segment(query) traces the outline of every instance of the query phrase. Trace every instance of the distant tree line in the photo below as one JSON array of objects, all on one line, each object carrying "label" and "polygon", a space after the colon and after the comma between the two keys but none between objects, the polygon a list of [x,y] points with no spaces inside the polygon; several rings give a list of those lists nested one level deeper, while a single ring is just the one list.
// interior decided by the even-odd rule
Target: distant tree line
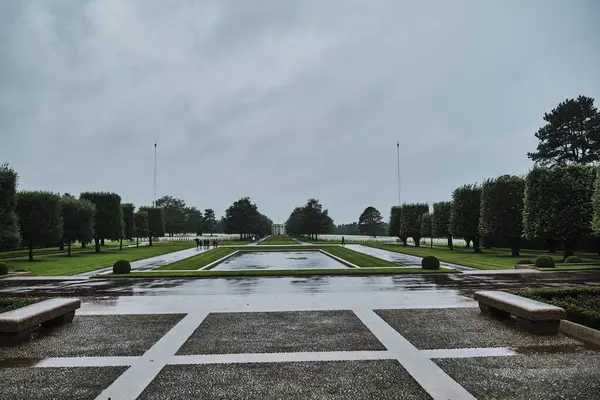
[{"label": "distant tree line", "polygon": [[295,208],[290,215],[285,224],[286,232],[290,235],[307,236],[318,241],[318,235],[323,234],[332,233],[335,228],[332,218],[328,214],[328,210],[324,209],[317,199],[310,198],[305,205]]},{"label": "distant tree line", "polygon": [[475,252],[481,252],[481,244],[487,248],[499,244],[510,248],[512,256],[518,256],[524,241],[545,243],[549,252],[554,253],[560,245],[565,258],[573,254],[582,242],[593,245],[600,254],[600,176],[600,170],[592,165],[600,161],[600,116],[592,98],[580,96],[576,99],[567,99],[543,117],[546,123],[535,135],[539,140],[537,151],[527,155],[537,164],[525,177],[506,175],[487,180],[480,185],[474,184],[457,187],[452,194],[452,201],[434,203],[431,215],[427,204],[406,204],[392,207],[390,213],[389,234],[396,236],[406,245],[408,237],[412,237],[417,247],[422,236],[447,237],[448,247],[453,248],[452,237],[464,238],[467,247],[472,247]]},{"label": "distant tree line", "polygon": [[254,235],[266,235],[270,233],[272,221],[258,211],[256,206],[247,197],[236,201],[227,209],[226,214],[220,221],[216,220],[214,209],[206,209],[203,213],[194,207],[187,207],[184,201],[170,196],[165,196],[157,200],[155,207],[143,206],[136,212],[134,204],[121,202],[121,198],[117,193],[103,192],[84,192],[77,198],[69,194],[60,195],[56,193],[41,191],[17,191],[18,175],[8,164],[1,164],[0,169],[0,250],[13,250],[25,246],[29,251],[29,260],[33,262],[33,249],[39,247],[67,247],[67,253],[70,257],[72,243],[79,242],[82,248],[93,242],[96,252],[100,252],[105,240],[119,241],[122,249],[123,240],[136,238],[139,247],[139,238],[148,238],[151,246],[155,237],[187,233],[196,234],[222,232],[239,234],[243,238]]}]

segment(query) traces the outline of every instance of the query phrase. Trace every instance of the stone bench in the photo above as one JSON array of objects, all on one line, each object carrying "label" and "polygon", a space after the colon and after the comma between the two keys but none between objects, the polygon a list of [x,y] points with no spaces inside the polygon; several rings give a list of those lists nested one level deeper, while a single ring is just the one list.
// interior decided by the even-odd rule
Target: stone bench
[{"label": "stone bench", "polygon": [[80,308],[81,303],[79,299],[67,298],[59,298],[41,301],[37,303],[6,312],[0,314],[0,345],[15,345],[29,339],[32,332],[40,326],[45,327],[52,327],[72,322],[76,309]]},{"label": "stone bench", "polygon": [[564,309],[559,307],[540,302],[535,300],[500,291],[479,291],[474,293],[474,299],[479,302],[479,306],[483,314],[501,318],[507,318],[511,315],[515,316],[520,326],[524,328],[528,332],[540,334],[556,334],[559,328],[560,320],[566,318],[566,313]]}]

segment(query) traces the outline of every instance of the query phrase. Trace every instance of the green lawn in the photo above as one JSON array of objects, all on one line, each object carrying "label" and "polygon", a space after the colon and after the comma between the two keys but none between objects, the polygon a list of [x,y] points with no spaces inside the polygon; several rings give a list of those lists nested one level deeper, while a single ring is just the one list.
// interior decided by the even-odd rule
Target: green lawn
[{"label": "green lawn", "polygon": [[238,248],[232,247],[220,247],[199,254],[195,256],[172,263],[158,268],[160,270],[196,270],[222,258],[238,250]]},{"label": "green lawn", "polygon": [[25,260],[10,260],[6,262],[10,271],[15,271],[19,270],[30,271],[34,275],[42,276],[61,275],[72,275],[111,266],[118,260],[123,259],[131,262],[173,252],[182,250],[188,248],[195,247],[195,243],[191,242],[160,242],[151,247],[147,246],[136,248],[124,248],[122,251],[115,247],[102,248],[103,252],[99,254],[92,252],[76,253],[69,257],[65,255],[53,256],[40,256],[35,258],[33,262]]},{"label": "green lawn", "polygon": [[[400,244],[367,244],[372,247],[422,257],[429,255],[435,256],[441,261],[475,268],[484,270],[491,269],[514,269],[516,262],[520,260],[527,259],[535,260],[538,255],[548,254],[542,251],[532,250],[522,250],[520,256],[516,257],[511,256],[510,250],[506,249],[482,249],[482,253],[474,253],[473,250],[463,247],[457,247],[453,250],[449,250],[448,248],[436,247],[431,248],[427,247],[404,246]],[[562,261],[562,255],[558,254],[550,254],[557,262]]]},{"label": "green lawn", "polygon": [[291,250],[296,251],[322,249],[332,254],[360,267],[365,268],[397,267],[398,264],[360,253],[350,249],[338,246],[305,246],[301,247],[297,246],[271,246],[267,247],[253,246],[251,247],[222,247],[205,252],[190,258],[157,268],[160,270],[196,270],[213,262],[237,250],[248,252],[257,252]]},{"label": "green lawn", "polygon": [[[0,261],[13,258],[28,258],[29,252],[26,248],[25,250],[19,250],[3,252],[0,252]],[[61,251],[56,247],[34,249],[34,258],[41,255],[58,255],[67,253],[67,246],[65,246],[65,250]],[[76,243],[71,246],[72,253],[85,252],[94,252],[94,245],[93,243],[82,249],[80,244]],[[119,247],[119,242],[105,241],[105,246],[101,249]],[[123,240],[123,246],[131,245],[135,245],[135,241]]]},{"label": "green lawn", "polygon": [[286,235],[272,235],[274,236],[270,236],[265,240],[259,243],[261,244],[268,245],[286,245],[295,244],[297,245],[298,243],[290,237]]},{"label": "green lawn", "polygon": [[536,268],[537,270],[546,271],[557,271],[578,270],[591,270],[600,269],[600,265],[581,265],[583,264],[575,265],[570,265],[566,264],[564,265],[557,265],[553,268]]},{"label": "green lawn", "polygon": [[189,271],[135,272],[123,275],[113,274],[96,275],[97,278],[113,277],[118,278],[146,278],[150,277],[154,278],[169,277],[203,277],[207,278],[214,277],[243,276],[290,276],[313,275],[377,275],[384,274],[388,275],[405,274],[453,273],[459,273],[458,271],[444,270],[426,270],[419,268],[367,268],[363,269],[357,268],[348,268],[346,269],[314,269],[292,270],[249,270],[235,271],[215,270]]}]

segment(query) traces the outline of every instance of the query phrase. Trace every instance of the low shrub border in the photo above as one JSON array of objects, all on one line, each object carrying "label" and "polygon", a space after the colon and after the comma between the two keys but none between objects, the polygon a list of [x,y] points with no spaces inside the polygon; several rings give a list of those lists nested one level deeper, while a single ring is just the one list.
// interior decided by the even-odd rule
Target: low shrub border
[{"label": "low shrub border", "polygon": [[564,308],[567,313],[567,320],[595,329],[600,330],[600,287],[577,287],[579,288],[557,289],[532,289],[512,291],[515,294]]},{"label": "low shrub border", "polygon": [[12,298],[8,297],[6,298],[0,298],[0,313],[6,312],[33,304],[41,301],[41,299],[26,297]]},{"label": "low shrub border", "polygon": [[539,268],[551,268],[555,267],[555,263],[552,257],[545,255],[541,255],[536,258],[535,262],[535,266]]}]

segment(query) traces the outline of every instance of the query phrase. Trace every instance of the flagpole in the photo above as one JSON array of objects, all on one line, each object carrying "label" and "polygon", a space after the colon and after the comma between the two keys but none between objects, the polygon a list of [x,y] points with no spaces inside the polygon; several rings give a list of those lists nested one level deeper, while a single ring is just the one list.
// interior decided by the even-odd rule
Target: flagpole
[{"label": "flagpole", "polygon": [[400,170],[400,166],[399,147],[399,139],[397,142],[397,176],[398,196],[398,204],[400,207],[401,203],[401,189]]},{"label": "flagpole", "polygon": [[153,203],[153,207],[156,207],[156,194],[157,174],[157,143],[155,140],[154,149],[155,149],[154,154],[154,190]]}]

